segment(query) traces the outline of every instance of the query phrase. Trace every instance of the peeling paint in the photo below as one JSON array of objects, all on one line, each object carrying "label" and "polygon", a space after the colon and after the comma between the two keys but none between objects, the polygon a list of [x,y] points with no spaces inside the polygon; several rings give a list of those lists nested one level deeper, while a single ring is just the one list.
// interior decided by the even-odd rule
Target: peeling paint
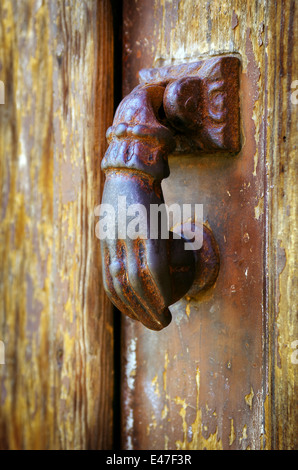
[{"label": "peeling paint", "polygon": [[169,362],[168,352],[166,352],[165,355],[164,369],[163,376],[163,387],[165,393],[166,391],[166,397],[167,395],[167,370]]},{"label": "peeling paint", "polygon": [[247,425],[245,424],[242,431],[242,436],[240,436],[239,441],[240,445],[241,445],[243,440],[246,440],[248,436],[247,435]]},{"label": "peeling paint", "polygon": [[255,219],[258,220],[263,216],[264,212],[264,196],[262,196],[259,200],[257,206],[256,205],[254,209],[255,213]]},{"label": "peeling paint", "polygon": [[154,378],[153,378],[152,382],[151,382],[154,389],[154,393],[158,396],[160,396],[159,386],[158,381],[158,377],[156,374]]},{"label": "peeling paint", "polygon": [[254,396],[254,393],[252,388],[251,386],[251,390],[249,394],[245,395],[244,399],[248,406],[249,406],[250,410],[252,409],[252,405]]},{"label": "peeling paint", "polygon": [[137,338],[132,338],[130,343],[128,347],[128,352],[126,357],[125,374],[127,385],[130,390],[134,389],[135,378],[137,367],[137,358],[136,354],[137,342]]},{"label": "peeling paint", "polygon": [[234,442],[236,438],[236,436],[234,428],[234,421],[232,417],[231,422],[231,428],[229,438],[229,446],[231,446]]},{"label": "peeling paint", "polygon": [[188,442],[187,435],[186,410],[188,405],[186,404],[184,400],[178,397],[175,400],[176,404],[182,406],[179,413],[182,419],[183,441],[176,440],[176,448],[184,450],[199,449],[209,449],[218,450],[222,449],[222,443],[218,436],[218,431],[217,427],[215,433],[210,434],[208,438],[204,438],[202,434],[202,412],[199,406],[200,382],[200,373],[199,368],[197,368],[196,375],[197,394],[196,403],[196,416],[195,420],[191,426],[192,436],[192,440]]}]

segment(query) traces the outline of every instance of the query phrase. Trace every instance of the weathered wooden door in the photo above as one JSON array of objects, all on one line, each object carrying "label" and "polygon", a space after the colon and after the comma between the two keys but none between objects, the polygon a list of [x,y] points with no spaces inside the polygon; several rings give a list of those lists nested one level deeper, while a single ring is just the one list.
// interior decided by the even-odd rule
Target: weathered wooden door
[{"label": "weathered wooden door", "polygon": [[0,449],[110,449],[113,444],[113,319],[111,305],[103,293],[98,241],[94,235],[94,208],[99,203],[101,187],[100,158],[106,147],[105,132],[113,117],[113,25],[110,1],[7,1],[0,3],[0,79],[5,88],[5,104],[0,104],[1,214],[0,339],[5,347],[5,364],[0,364]]},{"label": "weathered wooden door", "polygon": [[240,153],[232,157],[182,155],[169,157],[171,176],[162,182],[166,203],[200,203],[204,205],[204,219],[213,230],[220,249],[220,271],[215,286],[199,299],[186,297],[171,308],[173,319],[171,324],[160,332],[152,332],[128,318],[123,321],[122,418],[122,445],[127,449],[294,449],[297,436],[297,409],[295,405],[295,389],[297,382],[297,365],[294,359],[297,335],[294,267],[296,214],[294,182],[295,154],[295,140],[297,136],[297,105],[292,96],[297,65],[297,6],[295,1],[158,1],[124,1],[123,17],[123,95],[129,93],[138,82],[139,69],[196,61],[200,58],[226,53],[239,54],[241,62],[240,87],[240,103],[242,146]]},{"label": "weathered wooden door", "polygon": [[[0,2],[0,123],[1,191],[0,363],[0,449],[230,449],[294,449],[297,445],[297,345],[295,256],[297,241],[295,171],[297,124],[297,2],[293,0],[116,0],[50,0],[5,0]],[[94,208],[99,204],[104,180],[99,164],[107,147],[105,132],[112,122],[114,106],[138,84],[139,69],[186,63],[223,54],[234,54],[241,60],[240,89],[241,152],[231,156],[183,154],[169,157],[170,176],[162,182],[166,203],[203,204],[205,221],[214,233],[220,251],[220,268],[216,284],[202,296],[184,298],[171,307],[173,322],[160,332],[151,331],[113,309],[103,290],[99,242],[95,234]]]}]

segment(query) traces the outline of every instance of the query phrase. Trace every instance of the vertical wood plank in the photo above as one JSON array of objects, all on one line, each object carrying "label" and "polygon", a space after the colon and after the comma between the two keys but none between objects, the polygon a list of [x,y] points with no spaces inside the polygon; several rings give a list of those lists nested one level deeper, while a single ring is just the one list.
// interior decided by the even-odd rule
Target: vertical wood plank
[{"label": "vertical wood plank", "polygon": [[0,448],[19,449],[103,449],[112,447],[113,351],[113,320],[111,307],[103,292],[98,241],[95,236],[94,208],[100,201],[101,185],[100,160],[105,149],[105,130],[111,124],[113,109],[113,31],[111,7],[109,0],[87,1],[51,1],[28,0],[0,2],[0,77],[6,88],[5,105],[0,106],[1,203],[1,277],[0,338],[5,344],[5,365],[0,366],[1,393],[0,434]]},{"label": "vertical wood plank", "polygon": [[268,328],[270,411],[272,449],[297,449],[298,442],[297,427],[298,417],[297,394],[298,372],[297,348],[298,343],[297,300],[297,183],[297,122],[298,116],[297,83],[297,72],[298,10],[296,1],[283,1],[270,4],[270,12],[273,17],[267,67],[271,74],[271,85],[268,89],[268,107],[270,111],[270,124],[267,135],[269,177],[268,182],[268,267],[269,279],[268,304],[269,324]]}]

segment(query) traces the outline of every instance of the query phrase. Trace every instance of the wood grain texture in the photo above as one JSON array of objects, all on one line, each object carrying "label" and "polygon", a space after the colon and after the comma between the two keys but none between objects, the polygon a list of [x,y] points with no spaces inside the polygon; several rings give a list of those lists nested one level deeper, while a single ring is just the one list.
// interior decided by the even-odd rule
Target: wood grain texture
[{"label": "wood grain texture", "polygon": [[183,1],[157,0],[131,2],[124,0],[124,74],[123,93],[127,94],[138,82],[137,73],[139,69],[195,61],[206,55],[236,53],[240,55],[242,64],[240,87],[242,134],[242,149],[237,157],[228,159],[187,156],[170,158],[171,175],[163,184],[166,203],[204,203],[204,217],[212,228],[220,248],[221,258],[220,272],[214,289],[199,299],[186,298],[171,308],[174,321],[160,333],[147,332],[142,326],[127,319],[123,331],[123,448],[130,449],[277,449],[295,448],[297,413],[295,409],[295,389],[297,382],[297,366],[291,360],[293,353],[292,342],[297,339],[295,292],[296,210],[294,175],[296,165],[294,153],[297,128],[297,110],[289,97],[296,64],[297,9],[294,1]]},{"label": "wood grain texture", "polygon": [[95,236],[94,208],[100,201],[101,185],[100,160],[106,148],[105,130],[111,124],[113,111],[113,31],[111,7],[108,0],[90,1],[51,1],[27,0],[23,2],[4,0],[0,6],[0,79],[5,83],[5,105],[0,105],[1,205],[1,233],[0,338],[5,344],[5,365],[0,365],[1,410],[0,415],[0,447],[10,449],[103,449],[112,447],[113,353],[113,322],[111,305],[103,293],[99,242]]},{"label": "wood grain texture", "polygon": [[297,306],[297,178],[297,132],[298,112],[297,90],[298,46],[298,6],[296,1],[284,1],[271,5],[272,18],[272,41],[267,63],[269,78],[267,91],[268,109],[268,129],[266,138],[268,170],[268,225],[267,229],[268,243],[268,257],[267,261],[268,273],[268,355],[271,432],[272,449],[298,449],[298,413],[297,388],[298,380],[297,341],[298,337]]}]

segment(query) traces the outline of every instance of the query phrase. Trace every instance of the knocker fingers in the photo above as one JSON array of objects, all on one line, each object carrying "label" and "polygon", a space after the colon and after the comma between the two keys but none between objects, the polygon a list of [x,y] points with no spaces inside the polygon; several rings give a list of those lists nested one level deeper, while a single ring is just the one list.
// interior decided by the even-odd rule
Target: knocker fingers
[{"label": "knocker fingers", "polygon": [[131,318],[139,320],[147,327],[154,330],[160,330],[170,323],[171,319],[171,315],[151,273],[148,267],[146,256],[146,251],[144,241],[140,240],[111,240],[104,243],[103,251],[105,271],[105,288],[111,300],[118,309],[125,313]]}]

